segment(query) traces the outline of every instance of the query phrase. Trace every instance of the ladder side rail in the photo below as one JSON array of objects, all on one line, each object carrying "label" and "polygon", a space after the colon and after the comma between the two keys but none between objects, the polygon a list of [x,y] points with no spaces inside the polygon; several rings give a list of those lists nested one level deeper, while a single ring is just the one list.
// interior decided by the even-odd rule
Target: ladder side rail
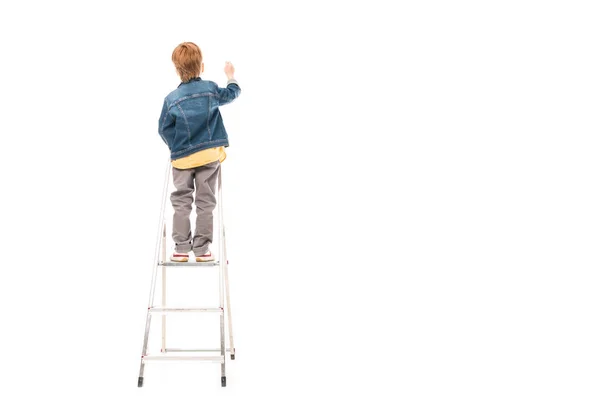
[{"label": "ladder side rail", "polygon": [[231,360],[235,360],[235,349],[233,335],[232,324],[231,309],[230,294],[229,285],[228,268],[228,264],[226,242],[226,234],[225,227],[223,224],[223,233],[222,238],[224,250],[224,262],[223,266],[224,270],[225,290],[227,313],[227,317],[229,336],[229,345],[232,350],[231,353]]},{"label": "ladder side rail", "polygon": [[[219,244],[219,305],[222,310],[224,309],[224,295],[223,291],[224,287],[224,266],[226,263],[224,252],[223,234],[224,230],[223,207],[222,182],[222,165],[219,170],[218,181],[219,226],[219,233],[220,237]],[[221,356],[223,357],[223,361],[221,365],[221,385],[226,386],[225,357],[226,348],[225,345],[225,333],[224,331],[225,327],[224,320],[225,316],[222,312],[220,315],[220,338]]]},{"label": "ladder side rail", "polygon": [[138,380],[138,387],[143,386],[144,361],[144,357],[147,353],[148,342],[151,320],[151,314],[149,310],[153,305],[155,290],[156,279],[158,270],[158,262],[161,243],[161,236],[163,235],[164,225],[164,216],[166,205],[166,201],[169,179],[171,168],[170,157],[169,159],[165,171],[162,196],[161,201],[161,208],[158,227],[152,277],[151,284],[151,288],[148,303],[148,309],[146,319],[145,332],[140,364],[140,370]]}]

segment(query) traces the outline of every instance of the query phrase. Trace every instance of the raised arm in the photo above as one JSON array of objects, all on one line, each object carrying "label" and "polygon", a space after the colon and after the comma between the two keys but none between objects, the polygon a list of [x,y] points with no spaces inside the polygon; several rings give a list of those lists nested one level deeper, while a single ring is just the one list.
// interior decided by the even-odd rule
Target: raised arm
[{"label": "raised arm", "polygon": [[218,92],[219,106],[227,104],[231,102],[237,98],[241,92],[241,89],[238,83],[234,78],[235,69],[231,62],[226,62],[225,66],[224,71],[228,79],[226,88],[217,88]]}]

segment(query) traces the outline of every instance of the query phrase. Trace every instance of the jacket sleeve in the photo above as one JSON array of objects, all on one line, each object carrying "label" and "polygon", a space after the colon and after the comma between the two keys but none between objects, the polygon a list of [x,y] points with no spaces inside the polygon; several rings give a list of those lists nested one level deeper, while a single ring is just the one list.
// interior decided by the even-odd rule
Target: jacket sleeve
[{"label": "jacket sleeve", "polygon": [[159,127],[158,132],[162,139],[169,148],[170,150],[171,146],[169,143],[168,138],[174,137],[175,121],[172,115],[169,114],[166,99],[165,99],[159,120]]},{"label": "jacket sleeve", "polygon": [[219,104],[219,106],[227,104],[231,102],[237,98],[241,92],[241,89],[238,83],[235,79],[228,80],[226,88],[217,88]]}]

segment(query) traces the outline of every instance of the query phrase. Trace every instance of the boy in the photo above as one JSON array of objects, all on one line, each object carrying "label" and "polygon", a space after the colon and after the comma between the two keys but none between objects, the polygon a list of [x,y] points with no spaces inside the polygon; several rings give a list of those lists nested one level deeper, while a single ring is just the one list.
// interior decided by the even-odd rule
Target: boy
[{"label": "boy", "polygon": [[[178,74],[182,81],[178,88],[166,96],[159,121],[159,134],[170,150],[175,190],[171,193],[171,201],[174,209],[172,237],[176,247],[170,259],[177,262],[187,262],[189,252],[193,251],[197,262],[215,261],[209,247],[213,239],[213,211],[216,205],[215,186],[220,169],[220,164],[226,157],[224,148],[229,146],[227,134],[218,107],[231,102],[240,95],[241,90],[234,76],[234,68],[230,61],[226,63],[224,70],[228,79],[226,88],[220,88],[213,82],[201,79],[200,75],[204,72],[201,49],[193,42],[184,42],[177,46],[172,53],[172,60]],[[197,215],[194,236],[191,236],[190,217],[193,201],[195,201]]]}]

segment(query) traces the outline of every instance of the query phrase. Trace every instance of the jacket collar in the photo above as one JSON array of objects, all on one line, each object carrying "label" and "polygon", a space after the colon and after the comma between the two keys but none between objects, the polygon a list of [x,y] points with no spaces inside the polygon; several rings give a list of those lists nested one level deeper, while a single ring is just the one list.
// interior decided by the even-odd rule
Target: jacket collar
[{"label": "jacket collar", "polygon": [[190,83],[195,81],[199,81],[203,80],[199,77],[195,77],[197,78],[192,78],[190,81],[186,82],[182,82],[177,86],[179,87],[184,84]]}]

